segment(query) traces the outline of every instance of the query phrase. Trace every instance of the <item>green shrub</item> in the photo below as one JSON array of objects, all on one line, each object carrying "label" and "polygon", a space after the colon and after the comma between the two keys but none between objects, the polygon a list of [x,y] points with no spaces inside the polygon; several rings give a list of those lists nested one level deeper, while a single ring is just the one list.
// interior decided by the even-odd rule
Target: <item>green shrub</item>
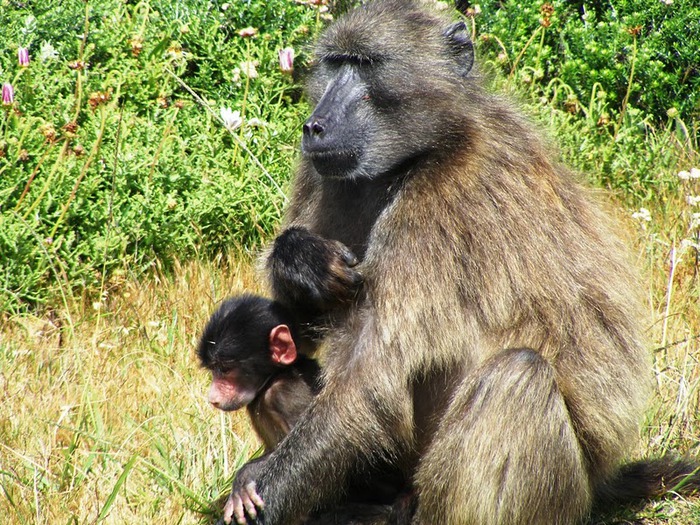
[{"label": "green shrub", "polygon": [[[275,227],[284,199],[281,188],[288,181],[299,124],[306,107],[298,102],[299,87],[279,70],[277,51],[289,45],[299,49],[319,24],[319,10],[284,0],[267,2],[145,1],[136,4],[110,0],[98,4],[58,0],[25,4],[0,0],[0,82],[14,85],[15,104],[0,106],[0,312],[43,303],[76,290],[99,290],[115,269],[138,273],[156,261],[165,266],[175,258],[213,254],[232,247],[247,248],[258,245]],[[225,130],[218,116],[222,106],[241,112],[243,125],[232,131]],[[17,48],[28,47],[31,59],[28,68],[18,65]],[[247,77],[242,63],[255,63],[257,77]],[[251,37],[240,37],[239,30],[253,26],[258,33]]]},{"label": "green shrub", "polygon": [[[14,85],[15,103],[0,106],[0,311],[11,312],[87,292],[88,297],[106,289],[111,275],[141,272],[155,265],[167,268],[173,259],[212,255],[231,248],[251,249],[271,235],[278,221],[295,154],[299,124],[309,110],[300,97],[300,85],[279,70],[277,51],[287,45],[296,48],[298,70],[307,59],[305,47],[325,18],[317,7],[288,0],[229,2],[200,0],[85,3],[77,0],[24,3],[0,0],[0,82]],[[698,141],[700,10],[691,0],[675,0],[670,6],[658,0],[613,0],[609,3],[557,1],[550,4],[487,0],[470,13],[481,62],[495,65],[497,83],[516,86],[534,115],[556,131],[565,161],[594,176],[596,183],[615,188],[641,202],[650,199],[660,184],[667,184],[677,163],[669,144],[683,144],[691,167]],[[226,130],[218,114],[223,107],[239,112],[243,125]],[[17,48],[27,46],[32,60],[27,68],[18,65]],[[339,12],[354,2],[333,2]],[[251,27],[253,36],[241,36],[242,29]],[[254,63],[257,76],[245,74]]]},{"label": "green shrub", "polygon": [[486,0],[481,2],[476,20],[482,43],[481,50],[505,72],[517,74],[525,85],[537,80],[546,86],[554,77],[569,86],[578,99],[585,100],[598,84],[613,108],[621,108],[629,104],[652,116],[658,121],[665,121],[669,109],[674,108],[682,120],[689,121],[700,117],[700,4],[693,0],[674,0],[668,3],[658,0],[640,0],[580,1],[552,0],[548,2],[524,2],[512,0]]}]

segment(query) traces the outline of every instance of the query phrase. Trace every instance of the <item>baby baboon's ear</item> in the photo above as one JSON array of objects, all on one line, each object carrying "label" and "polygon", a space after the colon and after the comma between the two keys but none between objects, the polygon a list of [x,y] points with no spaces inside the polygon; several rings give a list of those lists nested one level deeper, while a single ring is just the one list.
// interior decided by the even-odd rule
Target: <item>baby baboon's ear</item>
[{"label": "baby baboon's ear", "polygon": [[274,327],[269,334],[269,341],[271,356],[273,362],[284,365],[291,365],[297,360],[297,350],[288,325],[281,324]]}]

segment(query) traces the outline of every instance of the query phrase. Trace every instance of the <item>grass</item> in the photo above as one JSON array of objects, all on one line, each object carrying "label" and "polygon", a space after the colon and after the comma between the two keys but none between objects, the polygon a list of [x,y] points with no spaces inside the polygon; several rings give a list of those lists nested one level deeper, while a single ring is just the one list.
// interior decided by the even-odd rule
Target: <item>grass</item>
[{"label": "grass", "polygon": [[170,523],[197,523],[211,501],[226,492],[233,469],[258,447],[243,415],[234,416],[233,421],[211,409],[206,400],[207,375],[198,368],[193,352],[196,338],[214,303],[234,290],[256,289],[248,263],[228,260],[221,264],[190,264],[176,267],[174,278],[165,278],[156,271],[148,281],[126,280],[117,292],[107,294],[102,304],[80,304],[51,318],[20,315],[3,326],[0,353],[3,415],[0,419],[0,512],[4,523],[141,523],[157,519]]}]

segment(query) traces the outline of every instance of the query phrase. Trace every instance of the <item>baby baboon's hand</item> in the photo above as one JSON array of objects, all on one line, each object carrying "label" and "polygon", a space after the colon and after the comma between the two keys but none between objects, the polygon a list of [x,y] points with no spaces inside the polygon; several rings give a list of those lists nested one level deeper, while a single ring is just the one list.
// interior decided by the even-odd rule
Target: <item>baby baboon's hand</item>
[{"label": "baby baboon's hand", "polygon": [[261,468],[265,463],[268,458],[264,457],[247,463],[239,470],[234,479],[231,493],[224,507],[223,516],[223,522],[229,525],[234,519],[236,524],[243,525],[254,524],[258,523],[258,518],[264,506],[264,502],[258,494],[256,490],[256,478]]},{"label": "baby baboon's hand", "polygon": [[271,272],[273,289],[280,300],[290,305],[314,310],[318,313],[326,312],[352,300],[360,289],[362,282],[362,276],[355,268],[358,260],[351,250],[339,241],[326,239],[304,228],[294,227],[283,231],[275,241],[273,250],[268,260],[268,267]]}]

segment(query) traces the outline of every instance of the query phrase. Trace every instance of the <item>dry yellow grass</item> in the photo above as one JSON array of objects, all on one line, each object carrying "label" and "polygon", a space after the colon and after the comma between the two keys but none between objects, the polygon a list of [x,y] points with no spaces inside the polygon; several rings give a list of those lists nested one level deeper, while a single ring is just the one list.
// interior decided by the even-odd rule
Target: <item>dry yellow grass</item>
[{"label": "dry yellow grass", "polygon": [[700,189],[700,180],[694,188],[681,187],[679,191],[659,196],[659,207],[651,210],[651,220],[639,222],[637,245],[639,264],[647,278],[649,315],[651,322],[649,338],[652,343],[652,358],[657,380],[657,390],[650,409],[645,437],[651,449],[657,453],[667,448],[700,451],[700,425],[698,421],[700,393],[700,270],[697,248],[692,246],[689,241],[696,242],[700,227],[697,223],[699,208],[689,206],[686,201],[687,194]]},{"label": "dry yellow grass", "polygon": [[[155,270],[149,278],[137,281],[127,276],[107,289],[99,305],[84,300],[43,318],[28,316],[7,319],[0,332],[0,522],[9,524],[106,523],[205,523],[207,504],[227,492],[227,480],[237,465],[258,447],[243,413],[232,418],[215,412],[205,401],[208,377],[198,366],[193,353],[198,335],[215,304],[227,295],[246,289],[260,290],[249,258],[177,265],[170,278]],[[700,430],[697,415],[700,398],[700,308],[700,279],[693,249],[679,250],[690,215],[682,195],[664,198],[664,207],[652,211],[652,221],[643,228],[632,222],[630,231],[649,284],[650,334],[659,389],[651,403],[639,453],[657,454],[670,449],[695,452],[700,448]],[[698,523],[700,511],[695,500],[675,500],[652,503],[642,510],[604,523]],[[674,242],[676,247],[672,276],[668,259]]]},{"label": "dry yellow grass", "polygon": [[225,488],[224,478],[258,446],[243,413],[231,419],[213,410],[206,401],[207,375],[199,369],[193,354],[197,336],[215,303],[230,293],[257,288],[249,263],[228,261],[225,265],[190,264],[175,268],[175,278],[165,279],[156,274],[146,282],[124,282],[98,304],[73,305],[70,312],[62,312],[45,319],[28,316],[10,319],[0,332],[0,389],[3,408],[0,417],[0,523],[95,523],[104,518],[104,523],[198,523],[202,515],[187,509],[204,507]]}]

